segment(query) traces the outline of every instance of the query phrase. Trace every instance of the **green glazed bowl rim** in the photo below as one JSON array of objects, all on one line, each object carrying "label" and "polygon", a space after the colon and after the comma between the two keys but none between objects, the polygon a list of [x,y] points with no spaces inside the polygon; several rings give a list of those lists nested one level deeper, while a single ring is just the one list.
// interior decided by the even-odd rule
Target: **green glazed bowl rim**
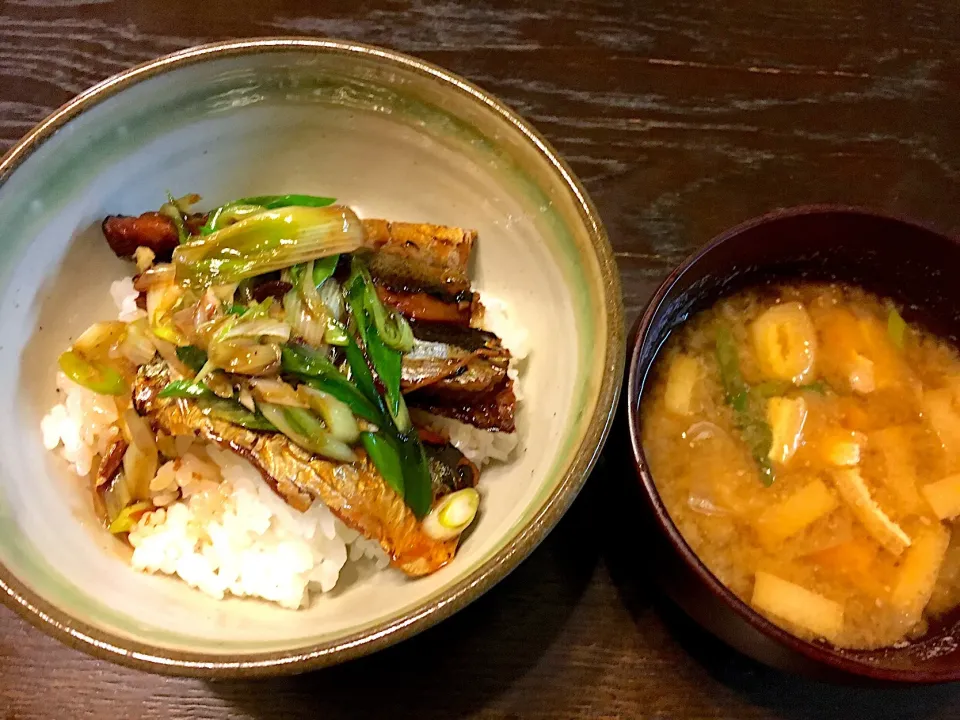
[{"label": "green glazed bowl rim", "polygon": [[625,362],[624,314],[619,275],[607,235],[595,206],[568,165],[538,132],[500,101],[469,82],[431,63],[383,48],[349,41],[295,37],[267,37],[199,45],[157,58],[110,77],[83,92],[44,119],[0,159],[0,185],[51,136],[72,119],[139,82],[176,69],[213,59],[273,52],[307,51],[371,58],[440,82],[451,91],[477,101],[521,133],[561,178],[575,203],[580,220],[586,229],[601,272],[609,340],[602,366],[604,372],[596,407],[570,468],[533,519],[500,551],[424,605],[411,612],[342,638],[288,650],[242,654],[236,660],[206,653],[161,648],[96,628],[69,615],[25,586],[0,563],[0,596],[5,604],[42,631],[85,653],[139,669],[166,674],[200,677],[268,676],[311,670],[366,655],[396,643],[440,622],[482,595],[505,576],[533,551],[569,508],[595,464],[608,435],[617,406]]}]

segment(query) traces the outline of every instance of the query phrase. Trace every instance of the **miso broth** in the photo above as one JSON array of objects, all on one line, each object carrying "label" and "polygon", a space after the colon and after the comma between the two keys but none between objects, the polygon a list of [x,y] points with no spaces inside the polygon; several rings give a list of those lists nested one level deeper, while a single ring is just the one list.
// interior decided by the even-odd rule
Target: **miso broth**
[{"label": "miso broth", "polygon": [[802,283],[756,288],[724,299],[674,331],[657,360],[642,405],[642,440],[654,481],[674,522],[689,545],[722,583],[776,624],[806,639],[822,639],[841,648],[876,648],[922,636],[928,620],[960,604],[960,536],[955,518],[960,514],[960,356],[952,345],[904,321],[892,304],[856,287]]}]

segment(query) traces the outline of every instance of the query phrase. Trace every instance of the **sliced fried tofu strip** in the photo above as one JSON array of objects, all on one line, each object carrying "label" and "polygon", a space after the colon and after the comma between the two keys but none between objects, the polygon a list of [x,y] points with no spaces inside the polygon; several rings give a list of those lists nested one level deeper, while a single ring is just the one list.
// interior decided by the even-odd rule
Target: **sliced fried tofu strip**
[{"label": "sliced fried tofu strip", "polygon": [[922,509],[923,502],[917,487],[917,478],[916,463],[911,452],[911,440],[908,428],[903,426],[893,426],[878,431],[872,432],[869,437],[870,446],[877,449],[882,456],[884,465],[883,481],[909,511],[916,512]]},{"label": "sliced fried tofu strip", "polygon": [[770,426],[772,435],[771,448],[768,455],[771,461],[780,464],[786,464],[793,456],[799,447],[808,413],[805,398],[772,397],[768,401],[766,411],[767,422]]},{"label": "sliced fried tofu strip", "polygon": [[950,532],[945,526],[938,524],[917,534],[912,545],[904,556],[891,597],[891,603],[917,620],[930,599],[950,540]]},{"label": "sliced fried tofu strip", "polygon": [[868,440],[862,433],[837,429],[833,429],[823,435],[817,444],[821,457],[825,463],[838,467],[854,466],[860,464],[862,448]]},{"label": "sliced fried tofu strip", "polygon": [[828,640],[836,638],[843,629],[843,606],[836,602],[796,584],[789,582],[769,573],[760,571],[756,573],[752,605],[757,608]]},{"label": "sliced fried tofu strip", "polygon": [[693,411],[693,393],[701,375],[701,368],[699,362],[693,357],[686,355],[677,355],[671,362],[668,370],[664,395],[665,405],[670,412],[684,416],[689,416]]},{"label": "sliced fried tofu strip", "polygon": [[911,543],[911,539],[898,524],[891,520],[873,499],[858,470],[853,468],[834,471],[832,476],[842,498],[850,507],[854,514],[870,535],[887,550],[895,555],[900,555]]},{"label": "sliced fried tofu strip", "polygon": [[950,519],[960,514],[960,474],[947,477],[922,487],[921,491],[936,515],[942,520]]},{"label": "sliced fried tofu strip", "polygon": [[820,479],[815,479],[777,504],[766,509],[757,520],[755,527],[763,543],[772,546],[799,532],[820,518],[825,516],[838,507],[839,502],[833,492]]},{"label": "sliced fried tofu strip", "polygon": [[923,414],[936,434],[947,455],[953,460],[960,455],[960,417],[954,409],[953,404],[953,393],[949,388],[924,392],[922,402]]}]

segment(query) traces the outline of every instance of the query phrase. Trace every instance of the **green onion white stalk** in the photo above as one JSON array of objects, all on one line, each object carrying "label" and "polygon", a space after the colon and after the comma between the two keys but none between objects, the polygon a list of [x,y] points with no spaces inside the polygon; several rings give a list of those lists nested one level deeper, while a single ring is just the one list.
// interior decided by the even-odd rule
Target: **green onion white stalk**
[{"label": "green onion white stalk", "polygon": [[479,493],[473,488],[465,488],[443,497],[437,505],[424,517],[422,526],[425,533],[436,540],[445,541],[458,537],[475,519],[479,506],[480,498]]},{"label": "green onion white stalk", "polygon": [[296,444],[316,454],[346,463],[354,463],[358,457],[347,444],[335,438],[310,411],[300,408],[287,407],[266,403],[258,403],[258,407],[263,416],[281,432]]},{"label": "green onion white stalk", "polygon": [[365,235],[361,222],[352,210],[343,206],[323,207],[289,207],[256,213],[201,238],[182,245],[175,250],[173,259],[179,282],[185,286],[196,287],[233,282],[331,255],[354,252],[364,244]]},{"label": "green onion white stalk", "polygon": [[331,434],[340,441],[351,444],[355,443],[359,439],[360,431],[358,424],[348,405],[326,392],[303,384],[298,389],[299,395],[323,420]]},{"label": "green onion white stalk", "polygon": [[159,456],[154,434],[148,423],[131,408],[123,413],[123,420],[129,444],[123,458],[123,467],[131,497],[137,500],[150,500],[149,486],[157,471],[159,462]]}]

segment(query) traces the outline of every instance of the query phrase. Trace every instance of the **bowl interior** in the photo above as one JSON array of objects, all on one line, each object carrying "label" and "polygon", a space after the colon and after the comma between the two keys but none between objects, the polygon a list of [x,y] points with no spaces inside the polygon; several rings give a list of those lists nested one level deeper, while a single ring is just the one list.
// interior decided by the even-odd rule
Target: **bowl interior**
[{"label": "bowl interior", "polygon": [[[914,223],[855,209],[819,206],[777,212],[727,231],[690,258],[663,283],[638,324],[629,369],[629,418],[634,452],[642,483],[658,521],[685,563],[699,578],[717,603],[726,603],[752,628],[807,659],[851,673],[879,679],[929,681],[960,678],[960,650],[954,639],[960,632],[960,611],[951,612],[922,639],[903,648],[872,651],[835,650],[823,644],[805,642],[776,627],[727,590],[696,557],[673,524],[657,492],[639,440],[642,432],[640,405],[644,384],[657,354],[671,332],[693,314],[707,308],[722,297],[747,287],[784,279],[837,280],[856,284],[904,304],[904,317],[956,342],[960,332],[960,287],[948,269],[960,266],[960,243]],[[772,656],[761,650],[757,656],[764,660]],[[744,647],[754,642],[744,637]],[[798,666],[788,660],[783,665]]]},{"label": "bowl interior", "polygon": [[[573,497],[601,441],[618,377],[621,334],[617,280],[609,276],[601,230],[587,222],[586,204],[521,128],[467,91],[412,64],[375,53],[304,43],[299,47],[244,48],[186,60],[149,73],[70,120],[19,165],[0,188],[0,218],[7,229],[0,251],[3,291],[0,301],[0,395],[8,412],[0,422],[0,560],[6,581],[44,603],[58,621],[120,648],[197,667],[209,662],[273,663],[305,652],[317,659],[332,651],[350,652],[435,614],[440,618],[486,587],[497,575],[527,553]],[[131,266],[113,257],[98,230],[105,214],[136,214],[160,205],[168,192],[198,192],[209,207],[237,196],[291,192],[333,195],[365,216],[466,226],[480,231],[474,273],[477,288],[510,304],[534,347],[522,374],[521,447],[515,462],[484,471],[482,516],[451,565],[423,580],[408,581],[395,570],[353,579],[299,613],[248,600],[214,601],[172,579],[135,573],[124,564],[122,547],[95,523],[86,486],[40,444],[39,421],[53,402],[57,354],[91,321],[116,317],[108,292],[110,282],[131,273]]]}]

